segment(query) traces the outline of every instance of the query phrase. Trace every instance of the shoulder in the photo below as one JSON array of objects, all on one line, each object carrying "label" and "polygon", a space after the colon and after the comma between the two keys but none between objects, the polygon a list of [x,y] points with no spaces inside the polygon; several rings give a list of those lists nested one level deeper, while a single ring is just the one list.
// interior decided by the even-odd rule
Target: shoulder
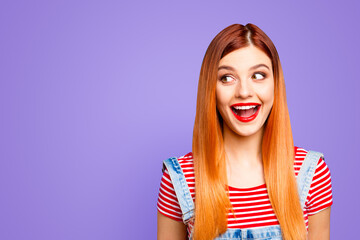
[{"label": "shoulder", "polygon": [[[172,181],[179,181],[175,179],[178,179],[179,175],[183,175],[188,185],[190,191],[192,195],[194,198],[195,183],[194,164],[193,160],[193,156],[191,152],[188,153],[180,157],[176,158],[180,166],[181,170],[181,172],[177,171],[174,169],[167,169],[164,164],[163,171],[163,180],[162,180],[168,187],[173,189],[173,186],[174,182]],[[175,176],[177,176],[173,179],[171,179]]]},{"label": "shoulder", "polygon": [[[294,165],[295,175],[297,176],[300,169],[302,165],[309,150],[305,149],[301,147],[295,146],[294,149],[295,156],[294,161]],[[324,169],[328,169],[323,156],[320,156],[317,162],[316,173],[320,172],[318,171],[323,171]]]},{"label": "shoulder", "polygon": [[190,152],[178,158],[178,161],[180,165],[182,168],[182,169],[186,168],[184,169],[192,168],[194,167],[193,156],[192,152]]},{"label": "shoulder", "polygon": [[[309,151],[310,150],[304,149],[305,148],[295,146],[294,153],[295,151],[294,168],[296,177],[297,176],[302,165],[305,159],[306,155]],[[314,179],[319,176],[325,174],[330,174],[330,171],[328,165],[326,164],[324,156],[321,156],[317,161],[317,162]]]},{"label": "shoulder", "polygon": [[295,155],[294,160],[294,167],[295,175],[297,176],[303,163],[305,158],[308,151],[302,147],[294,146],[294,151]]},{"label": "shoulder", "polygon": [[[186,154],[176,158],[186,178],[187,173],[193,173],[194,171],[194,165],[192,152],[190,152]],[[168,172],[164,164],[163,166],[163,173],[164,171],[167,175],[168,173]]]},{"label": "shoulder", "polygon": [[[326,164],[324,156],[320,156],[317,162],[315,172],[313,176],[305,205],[306,210],[308,215],[313,215],[330,206],[333,204],[332,194],[332,190],[331,175],[330,170],[327,164]],[[299,147],[295,147],[295,156],[294,165],[295,175],[297,176],[307,154],[310,150]]]}]

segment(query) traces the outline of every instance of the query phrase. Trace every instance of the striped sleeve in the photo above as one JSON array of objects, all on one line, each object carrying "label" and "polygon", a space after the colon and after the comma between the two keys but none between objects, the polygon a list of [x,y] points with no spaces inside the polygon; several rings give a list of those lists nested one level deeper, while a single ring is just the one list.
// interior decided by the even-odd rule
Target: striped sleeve
[{"label": "striped sleeve", "polygon": [[313,215],[328,207],[332,205],[333,202],[332,197],[332,188],[330,171],[327,165],[321,157],[318,162],[312,182],[310,188],[308,197],[305,206],[309,216]]},{"label": "striped sleeve", "polygon": [[177,221],[182,221],[182,214],[180,206],[178,202],[176,194],[169,174],[167,170],[168,169],[165,169],[161,180],[159,192],[157,206],[157,210],[158,208],[159,212],[168,217]]}]

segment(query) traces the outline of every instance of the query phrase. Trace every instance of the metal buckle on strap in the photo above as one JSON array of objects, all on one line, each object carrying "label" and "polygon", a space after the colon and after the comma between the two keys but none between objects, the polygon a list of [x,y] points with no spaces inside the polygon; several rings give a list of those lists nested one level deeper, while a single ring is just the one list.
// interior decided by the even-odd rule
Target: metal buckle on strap
[{"label": "metal buckle on strap", "polygon": [[190,212],[193,212],[193,210],[189,210],[189,211],[185,213],[182,215],[183,221],[187,226],[188,222],[192,221],[194,219],[194,215],[186,220],[184,220],[184,216]]}]

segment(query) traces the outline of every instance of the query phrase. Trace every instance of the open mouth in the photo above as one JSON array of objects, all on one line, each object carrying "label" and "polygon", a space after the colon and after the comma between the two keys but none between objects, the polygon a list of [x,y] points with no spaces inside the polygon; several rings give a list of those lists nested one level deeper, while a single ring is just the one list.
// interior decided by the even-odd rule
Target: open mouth
[{"label": "open mouth", "polygon": [[233,113],[237,119],[243,122],[248,122],[256,118],[257,115],[261,106],[262,105],[257,105],[239,106],[234,105],[230,107]]}]

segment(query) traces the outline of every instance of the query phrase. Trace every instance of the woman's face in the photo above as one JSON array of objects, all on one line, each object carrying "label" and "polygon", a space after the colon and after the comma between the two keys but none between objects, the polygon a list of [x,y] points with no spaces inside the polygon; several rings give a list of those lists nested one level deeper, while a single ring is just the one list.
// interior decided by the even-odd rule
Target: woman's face
[{"label": "woman's face", "polygon": [[242,136],[249,136],[254,134],[263,129],[264,124],[269,114],[273,104],[274,98],[274,81],[272,69],[272,64],[270,58],[263,52],[254,46],[250,46],[238,49],[228,54],[219,61],[218,74],[216,89],[217,108],[223,118],[224,126],[229,128],[234,132]]}]

